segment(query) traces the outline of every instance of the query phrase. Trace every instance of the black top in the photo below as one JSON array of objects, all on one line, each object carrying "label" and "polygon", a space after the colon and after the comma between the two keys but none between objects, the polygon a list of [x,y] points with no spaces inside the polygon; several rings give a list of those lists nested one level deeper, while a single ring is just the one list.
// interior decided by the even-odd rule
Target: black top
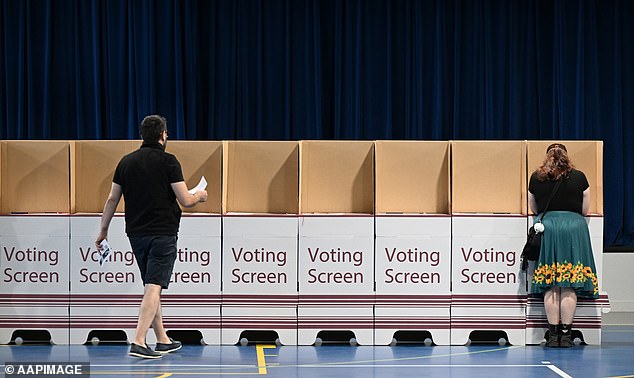
[{"label": "black top", "polygon": [[130,236],[161,235],[177,235],[180,221],[181,211],[170,183],[184,181],[180,163],[174,155],[164,152],[163,146],[158,143],[143,143],[139,149],[123,157],[117,167],[112,181],[121,186],[125,202],[126,233]]},{"label": "black top", "polygon": [[[578,170],[573,169],[563,180],[557,192],[554,196],[549,206],[548,211],[570,211],[582,214],[583,196],[583,192],[590,186],[584,173]],[[539,181],[535,171],[531,176],[528,191],[533,194],[537,203],[538,213],[542,213],[556,182],[551,180]]]}]

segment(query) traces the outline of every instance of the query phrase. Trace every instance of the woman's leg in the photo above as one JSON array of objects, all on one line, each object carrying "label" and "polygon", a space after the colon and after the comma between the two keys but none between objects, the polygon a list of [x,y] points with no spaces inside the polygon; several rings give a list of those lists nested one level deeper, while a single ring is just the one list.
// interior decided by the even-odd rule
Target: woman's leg
[{"label": "woman's leg", "polygon": [[549,331],[549,335],[546,341],[546,347],[559,347],[559,334],[560,312],[560,299],[561,295],[559,287],[553,287],[544,293],[544,305],[549,325],[548,327]]},{"label": "woman's leg", "polygon": [[560,315],[561,287],[553,287],[544,293],[544,305],[547,317],[549,324],[557,325],[561,322]]},{"label": "woman's leg", "polygon": [[560,301],[561,320],[560,333],[560,347],[572,347],[573,345],[571,326],[575,315],[577,300],[577,296],[574,290],[570,288],[561,288]]},{"label": "woman's leg", "polygon": [[577,296],[575,292],[572,288],[561,288],[560,295],[560,312],[561,320],[560,318],[562,324],[572,324],[574,317],[576,309],[577,301]]}]

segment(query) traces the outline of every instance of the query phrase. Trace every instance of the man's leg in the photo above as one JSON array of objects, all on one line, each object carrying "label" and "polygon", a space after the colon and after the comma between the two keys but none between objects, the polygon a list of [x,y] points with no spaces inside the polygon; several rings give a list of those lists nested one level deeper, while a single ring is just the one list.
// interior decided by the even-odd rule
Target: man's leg
[{"label": "man's leg", "polygon": [[152,322],[152,327],[156,336],[157,343],[168,344],[172,342],[168,336],[165,329],[163,324],[162,313],[162,307],[159,301],[158,307],[156,313]]},{"label": "man's leg", "polygon": [[146,346],[146,336],[150,326],[153,324],[157,312],[160,307],[160,295],[162,289],[160,285],[150,284],[146,284],[145,286],[143,299],[140,306],[139,314],[134,342],[136,345]]}]

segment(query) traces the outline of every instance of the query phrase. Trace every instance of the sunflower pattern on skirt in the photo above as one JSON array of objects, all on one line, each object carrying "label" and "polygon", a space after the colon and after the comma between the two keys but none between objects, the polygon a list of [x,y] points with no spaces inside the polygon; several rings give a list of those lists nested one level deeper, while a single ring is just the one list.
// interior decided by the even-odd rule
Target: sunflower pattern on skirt
[{"label": "sunflower pattern on skirt", "polygon": [[545,264],[539,263],[534,272],[532,281],[533,285],[544,287],[556,286],[578,288],[585,291],[591,292],[593,296],[597,296],[599,292],[598,283],[598,279],[590,266],[586,266],[580,262],[574,265],[564,259],[564,263],[554,262],[551,264]]}]

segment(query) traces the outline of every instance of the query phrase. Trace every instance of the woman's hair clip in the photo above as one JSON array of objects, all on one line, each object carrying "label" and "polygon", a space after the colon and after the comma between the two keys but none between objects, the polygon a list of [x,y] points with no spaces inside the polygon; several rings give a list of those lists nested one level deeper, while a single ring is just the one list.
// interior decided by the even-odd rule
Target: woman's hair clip
[{"label": "woman's hair clip", "polygon": [[547,149],[546,153],[548,153],[551,149],[555,148],[559,148],[562,149],[567,152],[566,146],[560,143],[553,143],[548,146]]}]

